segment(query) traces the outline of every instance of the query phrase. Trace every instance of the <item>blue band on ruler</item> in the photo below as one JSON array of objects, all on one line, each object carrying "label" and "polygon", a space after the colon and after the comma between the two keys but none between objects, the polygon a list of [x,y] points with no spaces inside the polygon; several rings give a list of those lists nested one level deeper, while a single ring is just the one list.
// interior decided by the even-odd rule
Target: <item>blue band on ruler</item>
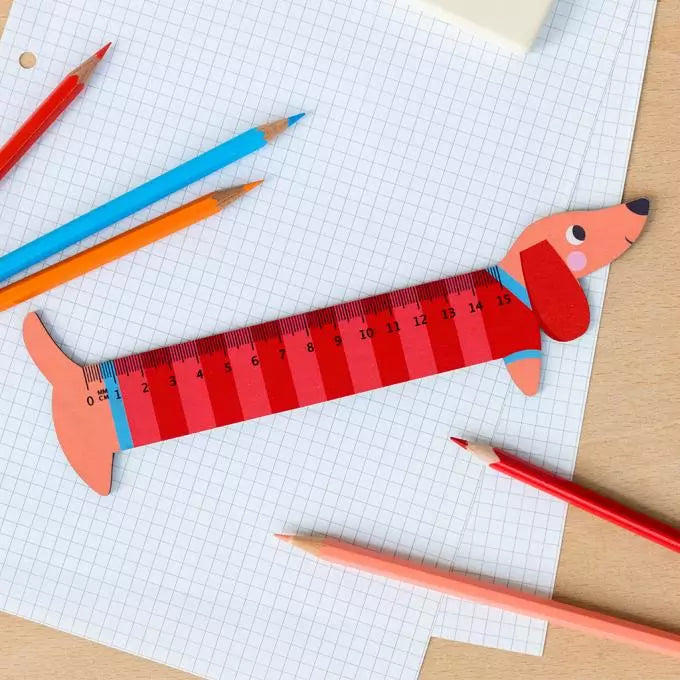
[{"label": "blue band on ruler", "polygon": [[133,444],[122,398],[117,398],[117,393],[120,394],[117,380],[113,364],[110,360],[101,364],[101,370],[108,396],[108,400],[112,415],[119,444],[121,450],[125,450],[133,448]]},{"label": "blue band on ruler", "polygon": [[513,277],[498,266],[495,266],[488,269],[489,273],[496,278],[499,282],[528,307],[531,309],[531,305],[527,289],[518,281]]},{"label": "blue band on ruler", "polygon": [[541,359],[541,350],[531,349],[523,350],[516,352],[504,357],[504,363],[509,364],[523,359],[536,358]]}]

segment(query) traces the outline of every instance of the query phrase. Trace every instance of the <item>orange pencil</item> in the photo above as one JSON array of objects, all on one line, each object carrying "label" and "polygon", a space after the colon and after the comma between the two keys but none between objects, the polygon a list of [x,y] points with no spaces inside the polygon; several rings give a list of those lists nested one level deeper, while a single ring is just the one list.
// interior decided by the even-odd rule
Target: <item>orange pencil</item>
[{"label": "orange pencil", "polygon": [[28,299],[62,284],[160,239],[179,230],[215,214],[234,201],[260,184],[261,180],[243,185],[210,193],[141,225],[131,229],[5,287],[0,289],[0,312]]},{"label": "orange pencil", "polygon": [[103,58],[112,43],[108,43],[87,60],[68,74],[5,144],[0,149],[0,179],[2,179],[27,151],[78,95],[84,88],[98,64]]},{"label": "orange pencil", "polygon": [[675,657],[680,657],[680,635],[517,590],[501,585],[480,581],[471,577],[412,562],[405,559],[346,543],[335,538],[303,537],[276,534],[276,537],[326,561],[435,590],[450,595],[501,608],[523,615],[539,617],[554,624],[626,643]]}]

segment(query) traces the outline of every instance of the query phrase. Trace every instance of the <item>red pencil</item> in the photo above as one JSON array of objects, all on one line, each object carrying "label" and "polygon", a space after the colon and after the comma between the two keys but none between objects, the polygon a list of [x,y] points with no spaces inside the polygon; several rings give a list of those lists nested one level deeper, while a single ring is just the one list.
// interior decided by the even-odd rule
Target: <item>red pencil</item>
[{"label": "red pencil", "polygon": [[58,117],[78,95],[84,88],[96,67],[105,55],[111,44],[110,42],[68,74],[42,103],[38,108],[15,133],[0,149],[0,179],[2,179],[43,133]]},{"label": "red pencil", "polygon": [[669,549],[680,553],[680,530],[626,506],[612,499],[585,488],[576,483],[548,472],[498,448],[476,443],[469,443],[463,439],[452,437],[450,438],[492,468],[558,498]]}]

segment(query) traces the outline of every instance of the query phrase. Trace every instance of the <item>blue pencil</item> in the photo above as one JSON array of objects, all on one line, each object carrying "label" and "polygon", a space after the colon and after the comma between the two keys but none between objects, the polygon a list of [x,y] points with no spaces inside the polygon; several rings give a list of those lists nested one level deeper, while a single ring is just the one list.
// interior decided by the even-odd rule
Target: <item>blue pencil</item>
[{"label": "blue pencil", "polygon": [[147,182],[71,221],[0,257],[0,281],[4,280],[132,214],[263,147],[278,135],[299,120],[304,114],[300,113],[247,131]]}]

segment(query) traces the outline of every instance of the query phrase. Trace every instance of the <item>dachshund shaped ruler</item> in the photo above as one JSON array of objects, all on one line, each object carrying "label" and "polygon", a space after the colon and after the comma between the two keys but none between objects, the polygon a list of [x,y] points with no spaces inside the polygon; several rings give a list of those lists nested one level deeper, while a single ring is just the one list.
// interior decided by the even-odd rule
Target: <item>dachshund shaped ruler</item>
[{"label": "dachshund shaped ruler", "polygon": [[110,492],[114,452],[192,433],[496,359],[503,359],[514,382],[528,396],[538,390],[541,362],[541,329],[550,337],[564,342],[581,336],[590,324],[587,300],[577,279],[613,261],[635,241],[645,224],[650,202],[639,199],[603,210],[564,213],[540,219],[525,229],[501,263],[486,269],[369,298],[102,363],[82,367],[68,359],[52,341],[36,314],[29,314],[24,323],[24,338],[30,355],[53,387],[53,416],[58,439],[70,463],[85,482],[102,495]]}]

